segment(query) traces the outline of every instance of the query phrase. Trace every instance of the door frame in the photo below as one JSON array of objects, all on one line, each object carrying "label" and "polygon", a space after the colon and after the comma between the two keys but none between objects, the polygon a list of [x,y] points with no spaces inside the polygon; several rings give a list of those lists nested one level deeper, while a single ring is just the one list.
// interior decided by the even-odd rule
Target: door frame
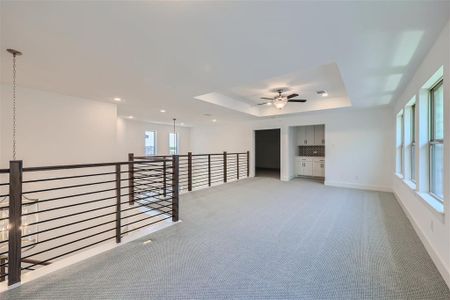
[{"label": "door frame", "polygon": [[282,147],[283,141],[283,128],[281,127],[260,127],[262,128],[257,128],[252,130],[252,150],[253,156],[251,159],[251,169],[253,177],[255,177],[256,173],[256,147],[255,143],[256,135],[256,131],[269,130],[279,130],[280,134],[280,139],[279,143],[280,151],[280,176],[279,180],[282,180],[283,175],[283,145]]}]

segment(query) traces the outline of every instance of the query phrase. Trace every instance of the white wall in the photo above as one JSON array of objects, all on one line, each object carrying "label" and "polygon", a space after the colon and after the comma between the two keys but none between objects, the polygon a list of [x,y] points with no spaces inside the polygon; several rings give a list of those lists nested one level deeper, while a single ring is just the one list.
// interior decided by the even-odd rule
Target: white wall
[{"label": "white wall", "polygon": [[251,161],[254,162],[254,145],[253,130],[258,129],[281,128],[281,179],[290,180],[294,165],[289,158],[293,155],[289,145],[289,126],[296,126],[320,124],[325,124],[326,154],[326,183],[330,185],[346,186],[379,190],[391,190],[391,166],[393,162],[391,155],[394,121],[390,120],[391,109],[387,107],[382,108],[362,109],[345,109],[321,112],[312,112],[289,117],[265,119],[240,123],[232,125],[213,125],[206,127],[196,127],[191,129],[191,143],[193,151],[216,151],[251,151]]},{"label": "white wall", "polygon": [[[158,135],[159,153],[164,154],[168,152],[168,134],[172,127],[168,125],[158,125],[117,118],[117,104],[93,101],[25,88],[18,88],[17,97],[17,159],[24,160],[24,167],[65,164],[127,161],[129,152],[144,154],[144,130],[156,130]],[[100,185],[83,186],[70,189],[73,194],[80,194],[75,198],[62,198],[54,201],[40,202],[39,207],[41,221],[93,209],[97,210],[44,223],[31,227],[33,232],[81,220],[88,220],[81,223],[38,234],[40,241],[109,221],[115,221],[115,176],[110,174],[83,178],[76,178],[56,183],[52,181],[24,184],[24,191],[42,190],[27,196],[33,198],[50,199],[69,195],[67,189],[48,191],[42,191],[56,186],[72,186],[95,182],[105,182]],[[0,168],[6,168],[12,157],[11,151],[12,145],[11,86],[2,84],[0,98]],[[102,232],[111,228],[111,223],[109,223],[41,244],[28,250],[24,255],[30,255],[51,247],[93,234],[100,234],[94,238],[98,240],[112,236],[111,231]],[[108,167],[41,172],[27,172],[23,175],[25,180],[42,178],[113,172],[113,167]],[[46,259],[94,242],[92,238],[68,245],[34,256],[35,259]],[[190,128],[180,128],[181,151],[189,151]],[[139,220],[142,216],[134,216],[137,210],[125,210],[129,208],[124,202],[122,216],[128,217],[124,224]],[[57,207],[71,205],[76,201],[80,203],[91,201],[95,199],[104,199],[100,201],[49,211]],[[135,223],[124,227],[124,230],[139,226],[144,223]],[[0,195],[7,193],[7,186],[0,186]],[[0,176],[0,184],[7,181],[7,176]],[[112,213],[97,219],[88,219],[107,213]],[[24,219],[24,223],[32,223],[36,220]],[[122,202],[127,201],[124,196]],[[88,194],[95,191],[98,193]]]},{"label": "white wall", "polygon": [[[450,95],[450,22],[449,22],[420,66],[402,94],[397,100],[390,115],[390,119],[394,120],[397,112],[401,110],[414,95],[419,100],[423,95],[420,90],[424,85],[435,73],[442,65],[444,68],[444,87],[445,130],[444,147],[445,151],[444,202],[444,213],[439,213],[429,205],[411,188],[400,178],[394,175],[393,184],[393,190],[409,217],[431,256],[441,272],[450,287],[450,218],[448,212],[450,208],[449,202],[450,196]],[[419,154],[416,158],[416,165],[419,169]],[[392,156],[394,157],[395,149],[391,149]],[[393,164],[392,166],[391,173],[395,172]],[[420,164],[423,166],[423,159]]]},{"label": "white wall", "polygon": [[[23,160],[25,166],[36,166],[62,164],[99,162],[122,161],[128,159],[127,154],[132,152],[142,156],[144,152],[144,134],[146,130],[157,130],[157,148],[158,154],[168,154],[168,135],[174,128],[169,125],[163,125],[124,119],[117,116],[117,104],[94,101],[61,95],[49,92],[25,88],[18,88],[17,93],[17,159]],[[8,163],[12,158],[12,146],[11,85],[1,85],[0,112],[0,168],[7,167]],[[176,127],[180,137],[180,153],[187,153],[190,149],[190,127]]]},{"label": "white wall", "polygon": [[[144,145],[145,131],[156,131],[156,137],[157,141],[156,148],[158,155],[164,155],[169,154],[169,133],[173,131],[173,126],[137,121],[119,117],[117,121],[117,138],[119,149],[121,153],[134,153],[137,155],[144,155]],[[190,141],[190,128],[177,126],[176,129],[179,140],[179,154],[185,154],[191,150]]]},{"label": "white wall", "polygon": [[[116,148],[116,105],[60,95],[43,91],[24,88],[18,88],[17,93],[17,159],[22,159],[27,166],[48,165],[72,163],[80,163],[112,161],[121,157]],[[11,86],[3,85],[1,89],[1,119],[2,123],[1,156],[0,167],[6,167],[12,156],[12,145]],[[126,159],[126,154],[121,158]]]}]

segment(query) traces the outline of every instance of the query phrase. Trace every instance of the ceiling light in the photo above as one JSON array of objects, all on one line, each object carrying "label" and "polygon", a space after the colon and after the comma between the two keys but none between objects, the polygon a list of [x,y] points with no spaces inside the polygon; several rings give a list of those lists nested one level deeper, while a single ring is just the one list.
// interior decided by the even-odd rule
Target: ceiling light
[{"label": "ceiling light", "polygon": [[131,115],[127,118],[131,119],[134,119],[134,116]]},{"label": "ceiling light", "polygon": [[267,102],[266,104],[267,106],[271,106],[272,104],[272,102]]},{"label": "ceiling light", "polygon": [[113,100],[117,102],[121,102],[121,98],[117,97],[113,98]]},{"label": "ceiling light", "polygon": [[165,109],[161,109],[160,111],[161,113],[165,113],[167,111]]},{"label": "ceiling light", "polygon": [[282,109],[287,104],[288,100],[286,97],[280,96],[278,97],[276,97],[273,101],[273,105],[278,109]]},{"label": "ceiling light", "polygon": [[215,119],[213,119],[212,122],[217,122],[217,120]]},{"label": "ceiling light", "polygon": [[317,91],[317,94],[323,97],[327,97],[328,95],[327,91],[323,90],[319,90],[321,91]]}]

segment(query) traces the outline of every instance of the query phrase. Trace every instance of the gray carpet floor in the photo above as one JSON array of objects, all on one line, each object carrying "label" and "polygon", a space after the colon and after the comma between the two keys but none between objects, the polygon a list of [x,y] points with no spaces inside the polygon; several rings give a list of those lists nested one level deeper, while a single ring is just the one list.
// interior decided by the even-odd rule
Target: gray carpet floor
[{"label": "gray carpet floor", "polygon": [[150,235],[153,242],[145,245],[141,239],[24,285],[0,295],[1,300],[12,299],[450,299],[450,292],[392,194],[328,187],[318,183],[301,180],[282,182],[269,178],[253,178],[183,195],[181,201],[181,214],[182,222]]}]

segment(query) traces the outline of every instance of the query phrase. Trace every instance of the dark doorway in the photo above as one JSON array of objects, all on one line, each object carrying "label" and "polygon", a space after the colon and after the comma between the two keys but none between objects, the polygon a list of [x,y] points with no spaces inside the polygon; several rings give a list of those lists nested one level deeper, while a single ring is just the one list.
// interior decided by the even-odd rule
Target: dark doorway
[{"label": "dark doorway", "polygon": [[271,129],[269,130],[255,130],[255,176],[260,177],[270,177],[280,179],[280,129]]}]

